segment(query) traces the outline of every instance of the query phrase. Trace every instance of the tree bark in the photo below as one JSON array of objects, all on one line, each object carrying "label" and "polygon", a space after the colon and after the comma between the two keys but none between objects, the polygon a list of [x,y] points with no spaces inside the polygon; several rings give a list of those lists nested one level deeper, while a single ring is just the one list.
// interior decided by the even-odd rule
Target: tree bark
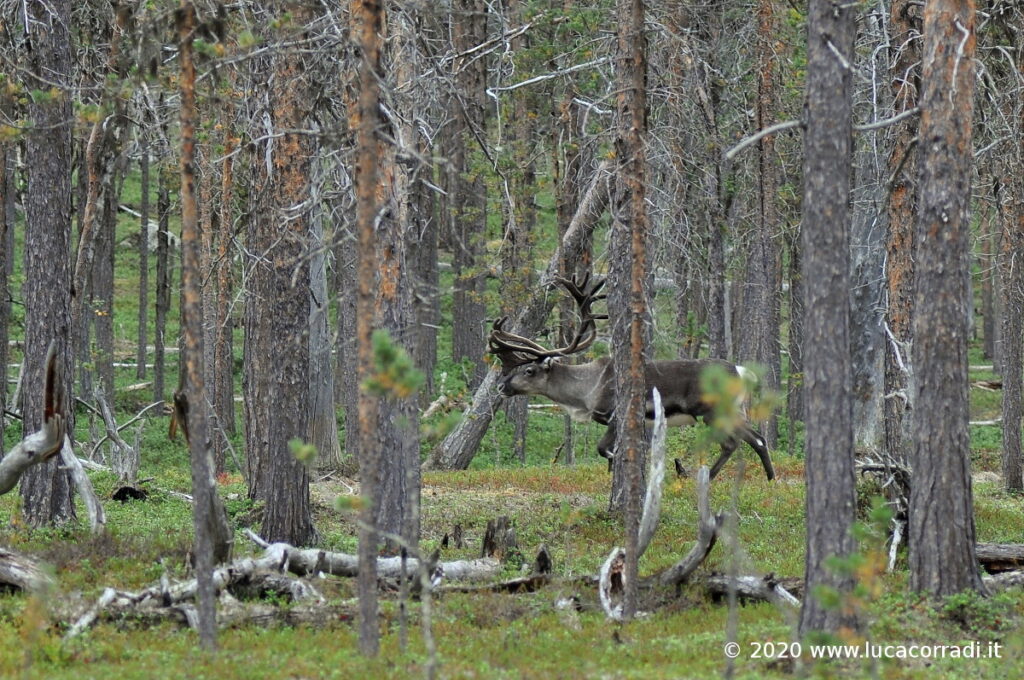
[{"label": "tree bark", "polygon": [[[854,161],[855,175],[852,196],[853,211],[850,235],[851,356],[854,440],[856,446],[877,449],[883,441],[884,427],[882,421],[883,405],[885,336],[883,324],[884,279],[880,276],[885,262],[888,167],[882,151],[887,130],[883,128],[860,132],[854,139]],[[890,41],[878,12],[865,12],[861,19],[861,34],[870,47],[863,67],[870,73],[886,74],[888,57],[882,46]],[[874,89],[869,81],[855,83],[854,100],[872,121],[886,118],[890,109],[886,102],[891,94],[887,89]]]},{"label": "tree bark", "polygon": [[[270,540],[281,540],[304,546],[317,539],[311,513],[308,468],[293,453],[291,441],[309,436],[309,211],[311,162],[314,154],[313,137],[300,131],[309,128],[313,89],[312,76],[301,52],[282,49],[271,54],[267,116],[276,134],[255,145],[255,186],[251,193],[257,204],[248,227],[248,250],[258,257],[251,267],[246,301],[245,382],[246,451],[249,468],[249,497],[266,502],[261,533]],[[290,27],[301,34],[310,22],[310,9],[302,4],[280,3],[273,7],[276,17],[290,16]]]},{"label": "tree bark", "polygon": [[334,398],[334,378],[331,353],[332,345],[329,330],[329,304],[325,246],[323,235],[322,216],[318,214],[312,217],[310,246],[312,254],[310,262],[309,343],[310,362],[309,385],[310,394],[309,417],[310,423],[309,442],[317,448],[316,466],[319,471],[338,471],[341,464],[341,454]]},{"label": "tree bark", "polygon": [[[612,507],[624,509],[625,548],[623,617],[629,619],[636,614],[638,574],[638,536],[643,490],[643,470],[645,466],[645,366],[650,358],[650,314],[646,287],[648,278],[647,241],[649,224],[645,202],[646,180],[645,138],[647,133],[645,8],[643,0],[619,0],[616,5],[618,27],[615,57],[617,86],[615,154],[617,158],[615,204],[612,217],[612,256],[608,307],[612,330],[612,358],[616,380],[616,401],[615,416],[618,434],[613,462]],[[617,487],[622,495],[616,496]]]},{"label": "tree bark", "polygon": [[167,315],[170,309],[169,221],[170,204],[168,170],[162,167],[159,172],[157,206],[158,220],[156,263],[154,338],[154,401],[165,401],[165,359]]},{"label": "tree bark", "polygon": [[[27,435],[41,429],[43,413],[44,360],[50,341],[56,341],[65,385],[70,387],[73,367],[71,351],[71,218],[72,102],[69,82],[72,66],[70,27],[71,7],[67,0],[42,1],[32,0],[25,3],[28,20],[28,36],[33,48],[29,53],[26,75],[28,90],[59,91],[53,96],[31,99],[27,109],[31,128],[26,135],[27,189],[25,193],[26,230],[24,247],[25,363],[22,431]],[[70,473],[62,468],[58,459],[52,458],[48,462],[34,466],[21,478],[21,491],[25,519],[32,526],[62,524],[75,519]],[[72,418],[71,389],[66,389],[61,411]],[[68,431],[73,433],[73,423],[68,422]]]},{"label": "tree bark", "polygon": [[[11,294],[7,269],[7,263],[14,258],[14,254],[8,247],[8,234],[15,229],[15,217],[14,212],[16,185],[13,145],[5,143],[0,145],[0,366],[3,370],[0,374],[0,414],[3,414],[8,407],[8,387],[7,382],[8,344],[11,316]],[[0,415],[0,438],[3,436],[7,420],[5,416]],[[0,99],[0,110],[4,115],[8,115],[6,103]]]},{"label": "tree bark", "polygon": [[226,518],[217,498],[213,462],[208,440],[206,399],[203,366],[203,344],[201,295],[200,240],[195,182],[195,128],[197,121],[195,94],[196,69],[193,60],[192,42],[196,19],[194,6],[183,0],[178,16],[180,75],[181,182],[183,273],[182,307],[184,320],[181,353],[184,366],[183,394],[175,394],[176,405],[183,399],[187,400],[186,437],[189,446],[194,503],[195,565],[197,576],[196,596],[201,644],[209,652],[217,646],[216,614],[216,597],[212,576],[217,550],[218,537],[227,538]]},{"label": "tree bark", "polygon": [[789,279],[790,287],[789,304],[789,323],[788,344],[789,356],[786,397],[788,425],[788,444],[792,454],[795,449],[796,423],[805,421],[805,413],[804,384],[805,380],[803,352],[804,342],[805,296],[803,278],[802,234],[799,225],[787,239],[789,243]]},{"label": "tree bark", "polygon": [[[371,337],[374,316],[375,294],[374,285],[378,268],[375,220],[380,207],[378,192],[378,148],[377,129],[380,124],[380,95],[383,6],[376,0],[352,0],[350,22],[360,51],[359,90],[355,110],[350,112],[350,125],[356,132],[356,157],[355,178],[358,245],[356,316],[356,345],[358,353],[358,375],[361,384],[373,375],[374,367]],[[363,505],[360,514],[358,557],[359,565],[358,584],[360,620],[359,639],[361,652],[367,656],[376,656],[379,651],[377,580],[376,556],[378,543],[376,523],[380,483],[380,458],[384,453],[378,448],[379,398],[360,389],[358,403],[358,442],[361,492]]]},{"label": "tree bark", "polygon": [[454,50],[467,56],[454,60],[456,91],[452,99],[451,151],[448,180],[451,193],[451,242],[455,280],[453,292],[453,358],[456,362],[468,359],[473,367],[467,381],[471,389],[479,385],[486,371],[484,322],[486,313],[483,297],[485,286],[481,257],[486,225],[486,191],[482,171],[473,152],[477,139],[484,136],[484,120],[486,60],[476,55],[468,55],[469,51],[486,40],[487,11],[482,0],[455,0],[452,7],[451,25]]},{"label": "tree bark", "polygon": [[145,379],[148,338],[148,322],[149,255],[150,182],[150,166],[149,133],[145,128],[140,126],[138,133],[138,139],[140,158],[140,198],[139,267],[139,304],[136,361],[136,378],[140,380]]},{"label": "tree bark", "polygon": [[911,463],[914,473],[909,510],[910,588],[938,598],[967,590],[984,591],[977,569],[968,431],[968,361],[969,217],[974,79],[974,0],[931,0],[925,5],[920,130],[920,201],[915,230],[915,284],[913,330],[914,384]]},{"label": "tree bark", "polygon": [[812,284],[805,287],[804,349],[806,416],[806,490],[807,540],[805,577],[808,594],[801,610],[800,633],[803,637],[814,631],[839,632],[841,628],[858,628],[857,616],[846,607],[828,607],[813,594],[816,587],[834,588],[841,596],[852,596],[853,576],[829,567],[830,558],[849,556],[857,547],[850,530],[855,519],[856,498],[854,468],[849,331],[850,283],[849,263],[850,193],[852,150],[852,72],[848,65],[853,63],[855,29],[853,7],[824,0],[812,0],[809,6],[807,79],[805,108],[804,215],[802,236],[803,278]]},{"label": "tree bark", "polygon": [[[234,396],[234,348],[233,344],[234,316],[232,311],[234,290],[233,255],[235,243],[234,220],[234,166],[235,134],[233,127],[227,123],[224,133],[224,158],[221,169],[221,188],[218,225],[216,274],[217,278],[217,293],[215,322],[216,326],[214,354],[214,369],[213,402],[219,435],[213,444],[219,473],[223,470],[227,435],[234,435],[236,431]],[[228,109],[229,118],[233,107]]]},{"label": "tree bark", "polygon": [[[378,205],[390,205],[389,216],[382,219],[377,227],[378,273],[376,285],[376,321],[411,357],[415,354],[416,333],[414,305],[414,280],[410,248],[426,217],[419,212],[422,187],[419,177],[429,166],[399,162],[400,150],[395,144],[378,142]],[[383,532],[401,537],[409,548],[418,546],[419,532],[420,482],[418,394],[401,395],[396,393],[381,401],[377,429],[381,445],[380,476],[377,527]],[[423,83],[418,77],[420,69],[416,36],[423,28],[412,13],[395,12],[388,15],[387,76],[392,86],[387,90],[394,111],[399,111],[386,138],[404,140],[415,148],[421,146],[419,126],[411,113],[425,107]],[[400,546],[388,538],[385,545],[394,553]]]},{"label": "tree bark", "polygon": [[[744,301],[744,317],[739,329],[744,338],[736,357],[743,361],[752,361],[764,368],[761,389],[775,391],[779,390],[781,374],[780,337],[781,293],[781,239],[777,237],[781,220],[778,207],[779,167],[773,134],[759,140],[757,154],[757,215],[747,259]],[[758,64],[756,128],[763,129],[775,123],[777,105],[775,64],[776,60],[775,39],[776,34],[774,0],[759,0],[757,58]],[[770,446],[775,446],[778,438],[777,417],[772,413],[760,430]]]},{"label": "tree bark", "polygon": [[[893,144],[887,169],[891,180],[888,208],[888,225],[886,261],[886,277],[888,301],[885,320],[887,331],[884,372],[884,434],[885,448],[891,458],[900,463],[907,463],[910,421],[906,417],[911,405],[910,343],[912,339],[912,325],[914,290],[914,217],[917,211],[917,119],[910,117],[896,124],[892,129]],[[890,15],[891,42],[897,49],[891,56],[894,113],[902,113],[915,107],[918,101],[920,52],[920,23],[919,6],[910,0],[894,0]]]},{"label": "tree bark", "polygon": [[1023,364],[1022,347],[1024,340],[1024,213],[1021,209],[1021,189],[1024,184],[1017,175],[1020,167],[1008,167],[996,184],[1002,237],[998,263],[1001,281],[1002,310],[1001,321],[1003,342],[1001,356],[1002,395],[1001,412],[1002,447],[1001,462],[1004,488],[1010,492],[1022,490],[1022,445],[1021,441]]}]

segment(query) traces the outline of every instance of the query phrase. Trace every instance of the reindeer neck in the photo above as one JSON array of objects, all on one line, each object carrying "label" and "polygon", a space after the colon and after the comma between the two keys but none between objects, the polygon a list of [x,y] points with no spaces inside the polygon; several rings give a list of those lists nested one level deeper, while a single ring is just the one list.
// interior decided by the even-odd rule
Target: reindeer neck
[{"label": "reindeer neck", "polygon": [[602,377],[607,365],[607,360],[601,359],[587,363],[577,365],[557,363],[551,366],[552,375],[548,382],[547,397],[569,410],[575,417],[583,411],[592,412],[600,400],[607,381]]}]

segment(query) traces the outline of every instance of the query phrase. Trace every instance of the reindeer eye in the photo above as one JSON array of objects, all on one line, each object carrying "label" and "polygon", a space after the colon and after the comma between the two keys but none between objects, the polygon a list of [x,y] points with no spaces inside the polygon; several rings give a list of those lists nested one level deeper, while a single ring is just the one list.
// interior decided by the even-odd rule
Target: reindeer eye
[{"label": "reindeer eye", "polygon": [[526,368],[525,373],[527,376],[533,376],[536,372],[536,367],[532,366],[530,366]]}]

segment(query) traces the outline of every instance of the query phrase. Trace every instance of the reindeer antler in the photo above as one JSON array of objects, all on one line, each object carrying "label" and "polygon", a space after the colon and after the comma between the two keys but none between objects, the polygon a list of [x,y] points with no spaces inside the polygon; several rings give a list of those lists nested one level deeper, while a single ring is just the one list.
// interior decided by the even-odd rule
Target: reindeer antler
[{"label": "reindeer antler", "polygon": [[574,279],[555,278],[555,282],[563,286],[575,300],[580,318],[579,328],[567,346],[548,350],[529,338],[506,331],[503,327],[509,317],[503,317],[495,321],[489,339],[489,352],[498,356],[502,363],[502,372],[507,373],[520,365],[550,358],[566,356],[583,351],[591,346],[597,337],[595,320],[606,319],[607,315],[595,315],[591,310],[591,304],[607,296],[596,294],[604,284],[604,279],[595,279],[592,284],[589,273],[580,280]]}]

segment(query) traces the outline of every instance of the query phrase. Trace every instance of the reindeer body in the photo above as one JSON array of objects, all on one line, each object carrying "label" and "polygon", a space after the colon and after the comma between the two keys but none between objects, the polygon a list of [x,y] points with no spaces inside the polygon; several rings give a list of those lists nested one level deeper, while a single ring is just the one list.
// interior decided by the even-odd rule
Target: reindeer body
[{"label": "reindeer body", "polygon": [[[598,453],[612,462],[616,432],[614,417],[616,398],[613,364],[609,358],[601,358],[584,364],[573,365],[550,359],[519,366],[500,379],[497,390],[505,396],[528,395],[543,395],[562,407],[577,422],[593,421],[607,426],[608,430],[597,445]],[[654,417],[651,388],[657,388],[662,398],[667,423],[672,426],[686,427],[712,414],[713,405],[704,400],[700,374],[709,366],[720,366],[735,376],[746,370],[722,360],[700,359],[693,360],[659,361],[648,364],[646,370],[647,399],[645,407],[647,421],[653,421]],[[759,456],[769,480],[774,478],[774,472],[764,438],[744,421],[737,428],[735,434],[721,443],[722,453],[711,469],[711,478],[717,474],[738,446],[737,438],[748,443]]]}]

